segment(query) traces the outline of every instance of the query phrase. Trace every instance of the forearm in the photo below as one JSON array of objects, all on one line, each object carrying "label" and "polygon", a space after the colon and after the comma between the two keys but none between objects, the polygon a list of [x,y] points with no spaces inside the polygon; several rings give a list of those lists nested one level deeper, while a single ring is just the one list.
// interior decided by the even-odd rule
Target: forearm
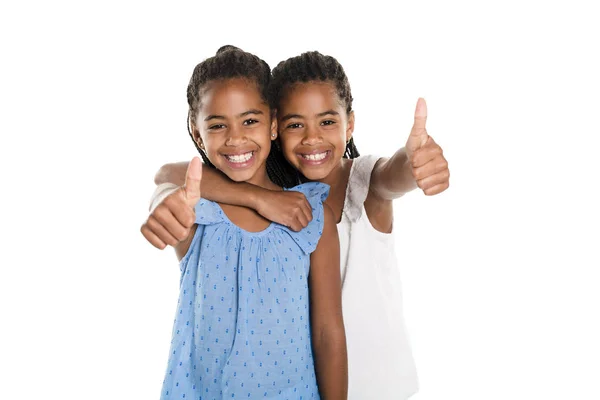
[{"label": "forearm", "polygon": [[243,182],[236,182],[232,181],[226,176],[213,168],[203,166],[203,176],[201,186],[202,197],[215,202],[232,205],[248,207],[248,208],[257,209],[257,201],[261,195],[268,190],[251,184]]},{"label": "forearm", "polygon": [[185,177],[189,162],[185,162],[181,162],[165,164],[159,169],[155,175],[154,180],[155,184],[159,185],[167,183],[171,183],[182,187],[185,183]]},{"label": "forearm", "polygon": [[313,349],[315,364],[316,375],[320,394],[322,399],[327,400],[347,400],[348,382],[347,349],[344,329],[342,324],[342,327],[337,327],[327,330],[322,330],[313,335]]},{"label": "forearm", "polygon": [[[230,180],[225,175],[213,168],[203,165],[203,176],[201,184],[202,197],[206,199],[220,203],[247,207],[256,209],[257,201],[260,197],[267,190],[247,183],[237,183]],[[185,185],[185,176],[189,163],[185,162],[164,164],[155,175],[155,184],[160,185],[173,184],[179,186]]]},{"label": "forearm", "polygon": [[382,198],[388,200],[392,200],[402,196],[418,187],[412,172],[412,167],[408,158],[405,148],[400,148],[391,158],[378,161],[372,173],[370,186],[375,193]]}]

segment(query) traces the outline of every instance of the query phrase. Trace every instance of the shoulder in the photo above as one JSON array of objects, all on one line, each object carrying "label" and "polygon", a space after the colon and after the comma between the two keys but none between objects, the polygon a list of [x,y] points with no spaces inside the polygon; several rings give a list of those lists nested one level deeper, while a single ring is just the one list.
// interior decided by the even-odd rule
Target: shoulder
[{"label": "shoulder", "polygon": [[332,209],[328,204],[324,203],[323,204],[323,214],[324,224],[325,226],[330,225],[336,226],[334,213]]},{"label": "shoulder", "polygon": [[335,217],[333,211],[329,205],[323,203],[322,226],[318,243],[312,255],[319,257],[325,254],[334,252],[337,246],[339,246],[339,239]]},{"label": "shoulder", "polygon": [[368,220],[372,227],[376,230],[383,233],[391,233],[393,224],[393,202],[379,196],[373,188],[373,183],[377,181],[378,175],[383,169],[389,158],[381,157],[374,155],[367,155],[356,159],[356,170],[351,179],[349,187],[353,195],[350,201],[353,206],[354,211],[351,220],[355,221],[359,219],[362,214],[363,205]]},{"label": "shoulder", "polygon": [[347,187],[345,206],[344,211],[351,222],[356,222],[362,214],[362,209],[369,194],[370,190],[372,174],[376,166],[385,162],[385,159],[375,155],[366,155],[354,159]]},{"label": "shoulder", "polygon": [[226,220],[222,209],[218,203],[203,198],[202,197],[195,207],[196,218],[195,223],[201,225],[211,225],[226,222]]},{"label": "shoulder", "polygon": [[361,156],[353,160],[353,174],[370,180],[370,177],[376,166],[380,165],[381,163],[385,162],[386,158],[376,155],[371,154],[367,155]]},{"label": "shoulder", "polygon": [[336,229],[332,211],[330,207],[324,203],[329,193],[329,185],[317,182],[309,182],[287,190],[302,192],[305,195],[312,209],[313,217],[306,227],[300,231],[296,232],[285,226],[278,224],[274,224],[278,229],[291,237],[299,246],[305,254],[310,254],[315,251],[320,240],[326,230]]},{"label": "shoulder", "polygon": [[326,184],[318,182],[307,182],[285,190],[301,192],[306,196],[309,201],[313,200],[317,202],[322,202],[326,199],[329,194],[330,186]]},{"label": "shoulder", "polygon": [[323,224],[321,232],[321,236],[325,241],[338,239],[337,222],[334,213],[332,209],[329,205],[324,203],[323,206]]}]

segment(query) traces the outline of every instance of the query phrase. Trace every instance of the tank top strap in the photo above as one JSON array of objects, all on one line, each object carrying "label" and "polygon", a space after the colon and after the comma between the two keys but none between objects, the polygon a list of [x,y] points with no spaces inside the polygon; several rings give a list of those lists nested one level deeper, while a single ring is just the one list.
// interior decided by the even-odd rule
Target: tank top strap
[{"label": "tank top strap", "polygon": [[356,222],[362,213],[364,203],[367,197],[369,190],[371,174],[375,165],[380,157],[373,155],[366,155],[354,159],[351,169],[346,193],[343,212],[351,222]]}]

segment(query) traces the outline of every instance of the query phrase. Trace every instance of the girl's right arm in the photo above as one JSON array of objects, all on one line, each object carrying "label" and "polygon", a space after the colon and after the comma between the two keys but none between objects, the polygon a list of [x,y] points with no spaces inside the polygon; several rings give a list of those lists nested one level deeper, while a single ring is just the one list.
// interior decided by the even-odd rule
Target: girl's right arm
[{"label": "girl's right arm", "polygon": [[[312,218],[312,209],[306,198],[302,193],[295,191],[272,191],[250,184],[233,182],[220,172],[212,168],[204,168],[204,174],[201,187],[203,198],[220,203],[241,206],[253,209],[268,220],[284,225],[295,231],[299,231],[308,225]],[[179,162],[163,165],[155,176],[155,183],[160,186],[169,183],[179,186],[183,185],[189,162]],[[155,193],[152,203],[158,203],[155,199],[160,193]]]}]

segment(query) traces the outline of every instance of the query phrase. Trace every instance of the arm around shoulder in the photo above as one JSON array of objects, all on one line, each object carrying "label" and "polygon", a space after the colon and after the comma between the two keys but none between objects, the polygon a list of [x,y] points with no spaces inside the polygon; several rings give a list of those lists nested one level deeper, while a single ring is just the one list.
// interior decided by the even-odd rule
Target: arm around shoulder
[{"label": "arm around shoulder", "polygon": [[183,186],[185,182],[185,176],[189,165],[189,161],[184,161],[186,162],[168,163],[163,165],[156,173],[154,179],[155,184],[158,185],[166,183],[170,183],[174,184],[178,186]]}]

